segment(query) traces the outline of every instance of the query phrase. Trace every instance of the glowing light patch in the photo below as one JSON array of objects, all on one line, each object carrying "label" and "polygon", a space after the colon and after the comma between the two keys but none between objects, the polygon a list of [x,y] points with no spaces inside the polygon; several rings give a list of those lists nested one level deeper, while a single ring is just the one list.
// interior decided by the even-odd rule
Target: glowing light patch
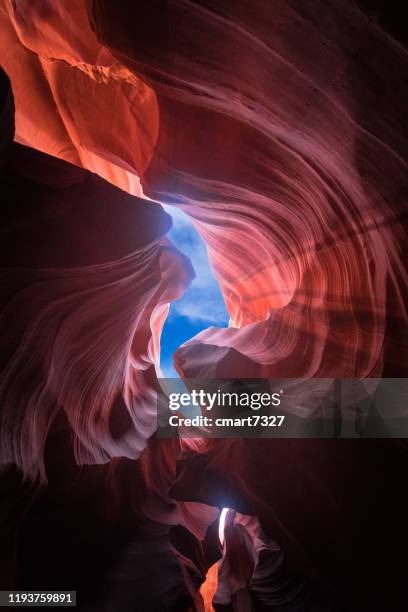
[{"label": "glowing light patch", "polygon": [[224,538],[225,522],[227,514],[230,509],[228,508],[223,508],[220,514],[218,531],[219,539],[222,545],[224,544]]}]

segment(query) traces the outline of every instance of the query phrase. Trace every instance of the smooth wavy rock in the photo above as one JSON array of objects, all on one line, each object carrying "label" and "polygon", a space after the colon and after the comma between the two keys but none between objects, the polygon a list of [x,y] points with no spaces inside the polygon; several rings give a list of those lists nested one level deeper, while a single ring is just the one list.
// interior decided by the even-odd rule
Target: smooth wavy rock
[{"label": "smooth wavy rock", "polygon": [[[16,464],[29,478],[44,477],[43,460],[45,442],[54,418],[63,408],[74,436],[77,461],[81,463],[100,463],[118,455],[136,458],[156,428],[156,403],[159,339],[168,304],[183,292],[193,275],[189,262],[162,238],[172,221],[159,205],[135,198],[85,170],[21,145],[10,143],[11,128],[3,133],[9,142],[5,161],[7,173],[1,184],[4,201],[2,212],[1,324],[3,337],[0,396],[2,404],[0,454],[2,464]],[[122,408],[121,418],[112,418],[112,408],[118,401]]]},{"label": "smooth wavy rock", "polygon": [[142,20],[132,20],[131,3],[115,4],[94,0],[90,13],[100,40],[130,69],[144,77],[157,94],[161,127],[153,158],[143,177],[144,191],[157,199],[171,200],[190,214],[208,246],[211,263],[222,289],[234,328],[260,322],[262,326],[236,334],[234,330],[204,333],[199,339],[205,344],[231,346],[257,362],[263,374],[359,376],[376,376],[391,364],[395,372],[407,371],[394,354],[407,355],[406,319],[407,273],[401,245],[406,235],[403,224],[406,213],[406,145],[403,120],[405,97],[392,92],[403,91],[408,52],[351,3],[324,2],[276,2],[272,9],[266,2],[155,2],[144,8]]},{"label": "smooth wavy rock", "polygon": [[[331,0],[231,0],[72,1],[68,3],[1,0],[1,63],[10,77],[16,103],[16,144],[11,145],[13,105],[6,80],[1,82],[1,189],[5,195],[1,319],[5,348],[1,369],[1,460],[32,479],[58,477],[25,517],[27,549],[22,554],[29,576],[59,584],[66,568],[54,565],[54,559],[67,559],[74,579],[83,587],[87,570],[97,582],[108,573],[111,586],[107,608],[134,609],[136,600],[153,609],[160,599],[183,609],[203,607],[197,590],[216,554],[209,554],[202,542],[218,505],[257,517],[264,537],[258,548],[277,541],[291,575],[301,576],[310,589],[310,610],[327,612],[331,604],[353,612],[404,612],[408,607],[405,572],[407,507],[399,492],[406,490],[406,449],[393,440],[283,440],[161,442],[153,436],[160,334],[170,301],[180,296],[193,274],[189,264],[164,237],[170,222],[161,208],[147,198],[181,207],[191,218],[205,242],[230,315],[230,327],[207,329],[178,350],[175,363],[182,377],[370,377],[407,375],[407,230],[406,47],[360,8],[369,3]],[[273,595],[264,584],[271,556],[262,564],[238,563],[238,579],[226,557],[218,593],[221,604],[231,602],[234,588],[246,586],[252,568],[259,608],[273,608]],[[107,500],[118,501],[120,542],[108,537],[106,568],[99,534],[116,523],[102,520],[96,512]],[[82,558],[74,565],[79,525],[89,528],[90,563]],[[57,519],[39,565],[29,563],[55,512]],[[253,540],[238,528],[229,534],[240,559]],[[49,542],[68,523],[67,553],[59,556]],[[143,557],[155,576],[131,582],[131,569]],[[75,483],[70,506],[59,487],[64,475]],[[170,546],[169,524],[187,527],[176,546]],[[62,430],[66,446],[50,448]],[[157,559],[163,559],[163,574],[155,573]],[[84,485],[76,487],[84,463]],[[121,559],[113,579],[113,559]]]}]

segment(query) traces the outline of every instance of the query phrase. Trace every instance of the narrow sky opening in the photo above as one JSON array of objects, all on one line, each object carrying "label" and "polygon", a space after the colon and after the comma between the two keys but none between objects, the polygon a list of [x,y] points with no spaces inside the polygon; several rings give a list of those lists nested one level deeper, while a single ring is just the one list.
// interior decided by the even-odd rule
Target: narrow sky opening
[{"label": "narrow sky opening", "polygon": [[202,330],[214,325],[221,327],[228,326],[229,316],[218,284],[210,268],[206,247],[188,216],[182,210],[169,206],[165,206],[166,212],[172,216],[173,226],[168,235],[171,240],[178,249],[190,258],[197,276],[181,298],[171,304],[170,311],[164,326],[161,339],[161,367],[164,375],[168,378],[179,377],[173,366],[173,355],[177,348]]},{"label": "narrow sky opening", "polygon": [[226,517],[229,510],[229,508],[223,508],[220,514],[219,521],[219,523],[218,534],[221,545],[225,544],[224,543],[225,535],[225,527]]}]

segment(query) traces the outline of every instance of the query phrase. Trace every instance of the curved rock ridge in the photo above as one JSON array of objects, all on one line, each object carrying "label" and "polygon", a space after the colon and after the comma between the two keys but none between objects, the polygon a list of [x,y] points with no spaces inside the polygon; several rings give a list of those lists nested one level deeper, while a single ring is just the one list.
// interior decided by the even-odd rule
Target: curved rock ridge
[{"label": "curved rock ridge", "polygon": [[39,4],[26,1],[15,3],[4,0],[0,4],[1,44],[1,65],[10,78],[16,103],[16,141],[85,168],[134,195],[141,195],[140,176],[150,160],[158,131],[158,108],[155,94],[141,79],[116,61],[108,49],[100,44],[90,26],[85,3],[80,0],[68,3],[47,2]]},{"label": "curved rock ridge", "polygon": [[[168,276],[170,266],[180,265],[174,253],[155,244],[131,254],[125,259],[103,265],[68,269],[30,269],[2,271],[2,286],[7,288],[6,303],[1,316],[6,330],[4,339],[7,346],[19,345],[2,372],[1,398],[2,402],[0,455],[3,463],[16,463],[28,477],[36,478],[39,467],[42,478],[42,457],[46,438],[52,422],[62,407],[74,434],[77,461],[81,464],[106,462],[113,457],[122,456],[136,458],[156,428],[156,371],[158,367],[157,342],[163,322],[162,306],[166,307],[171,287]],[[111,412],[118,395],[122,398],[126,427],[122,422],[120,435],[114,435]],[[13,322],[16,312],[25,319],[25,329]]]},{"label": "curved rock ridge", "polygon": [[[275,2],[273,12],[265,2],[156,2],[143,10],[143,20],[131,20],[131,2],[114,5],[103,0],[94,0],[91,9],[92,23],[100,39],[130,69],[144,77],[157,94],[161,128],[152,160],[142,178],[145,192],[160,200],[169,200],[189,213],[208,246],[210,259],[230,312],[232,328],[259,322],[260,326],[238,333],[233,330],[200,334],[203,345],[230,346],[258,364],[258,375],[373,377],[387,371],[404,372],[399,355],[406,355],[406,324],[407,270],[401,247],[406,235],[406,144],[403,121],[404,95],[392,94],[403,91],[408,52],[350,2]],[[204,349],[200,374],[210,373]],[[192,373],[181,364],[181,357],[175,359],[182,376]],[[384,351],[391,363],[384,364]]]},{"label": "curved rock ridge", "polygon": [[[407,274],[400,246],[404,238],[406,146],[403,134],[404,95],[393,96],[392,90],[402,91],[407,52],[352,3],[278,2],[272,11],[264,2],[157,2],[145,7],[136,21],[131,2],[111,3],[95,0],[87,6],[78,0],[69,8],[49,2],[40,10],[28,2],[4,2],[2,19],[9,38],[3,61],[17,92],[17,139],[91,169],[125,190],[141,193],[136,184],[141,177],[147,195],[179,205],[190,215],[208,246],[211,263],[224,295],[233,328],[266,321],[252,335],[255,348],[248,344],[244,354],[263,364],[276,364],[272,371],[292,375],[300,369],[304,375],[378,376],[384,369],[383,356],[393,359],[393,338],[384,339],[386,329],[406,329],[406,298]],[[34,127],[30,117],[34,106],[41,119]],[[405,350],[406,335],[397,339],[399,351]],[[238,338],[237,334],[221,332],[220,337]]]},{"label": "curved rock ridge", "polygon": [[160,333],[169,303],[183,292],[194,274],[188,260],[163,238],[172,221],[159,205],[144,201],[119,190],[95,175],[57,159],[9,141],[10,128],[3,131],[5,156],[1,184],[4,201],[2,212],[1,323],[3,342],[1,361],[1,423],[0,455],[2,464],[16,464],[28,478],[45,477],[43,454],[47,436],[59,411],[63,409],[74,437],[76,459],[80,463],[101,463],[118,456],[136,458],[156,428],[156,404]]}]

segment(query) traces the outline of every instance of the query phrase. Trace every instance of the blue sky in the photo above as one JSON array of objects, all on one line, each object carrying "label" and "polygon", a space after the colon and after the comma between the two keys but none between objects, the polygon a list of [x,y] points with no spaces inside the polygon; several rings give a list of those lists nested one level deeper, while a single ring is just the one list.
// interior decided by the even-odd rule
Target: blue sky
[{"label": "blue sky", "polygon": [[169,315],[165,323],[161,339],[161,365],[164,375],[169,378],[178,376],[173,365],[173,354],[179,346],[207,327],[214,325],[222,327],[228,325],[229,318],[221,292],[209,266],[206,247],[187,215],[175,207],[165,206],[166,212],[172,216],[173,226],[168,236],[178,249],[190,258],[196,273],[196,277],[181,299],[171,303]]}]

